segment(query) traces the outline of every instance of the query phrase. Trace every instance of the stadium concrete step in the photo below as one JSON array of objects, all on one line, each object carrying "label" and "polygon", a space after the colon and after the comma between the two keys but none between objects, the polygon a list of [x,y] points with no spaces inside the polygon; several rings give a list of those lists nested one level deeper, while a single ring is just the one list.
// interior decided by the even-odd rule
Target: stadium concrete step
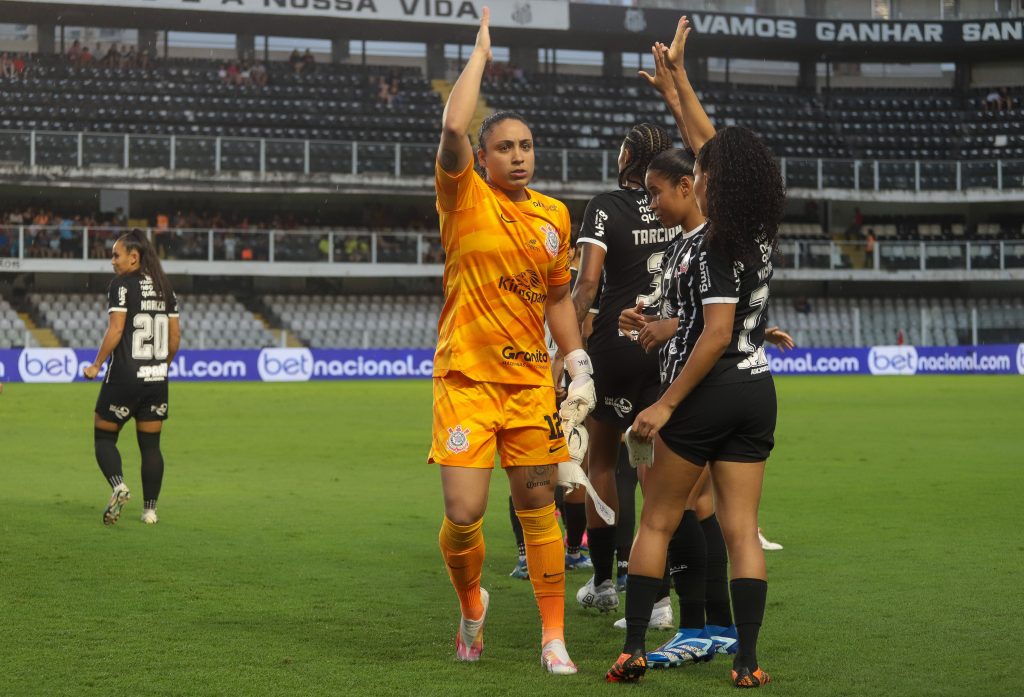
[{"label": "stadium concrete step", "polygon": [[283,328],[275,327],[264,317],[262,313],[257,312],[253,312],[253,317],[258,321],[279,340],[283,331],[285,338],[284,345],[288,347],[303,347],[306,345],[300,339],[291,332]]},{"label": "stadium concrete step", "polygon": [[43,347],[60,347],[61,345],[56,336],[51,329],[45,328],[38,328],[28,313],[19,312],[18,315],[32,335],[38,346]]}]

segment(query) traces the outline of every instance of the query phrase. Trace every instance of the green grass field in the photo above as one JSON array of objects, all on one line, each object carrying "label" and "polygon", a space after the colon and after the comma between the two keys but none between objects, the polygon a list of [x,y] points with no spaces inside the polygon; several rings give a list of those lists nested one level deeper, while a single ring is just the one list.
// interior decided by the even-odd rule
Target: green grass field
[{"label": "green grass field", "polygon": [[[567,602],[567,643],[582,672],[566,679],[547,676],[539,666],[539,623],[529,584],[506,576],[515,561],[502,476],[493,478],[485,585],[493,592],[484,659],[474,666],[455,662],[453,639],[458,609],[435,542],[442,513],[437,468],[424,463],[430,418],[430,385],[424,382],[296,384],[175,384],[164,446],[167,467],[158,526],[142,526],[137,446],[130,430],[119,441],[134,499],[113,529],[100,524],[107,491],[92,454],[91,412],[98,386],[7,385],[0,399],[0,628],[0,695],[568,695],[573,694],[730,695],[727,661],[649,675],[642,687],[605,685],[601,678],[622,645],[612,617],[589,614]],[[769,554],[769,602],[759,655],[777,681],[765,690],[772,695],[1020,695],[1012,647],[1024,631],[1021,442],[1024,380],[1010,377],[845,378],[779,378],[780,425],[763,496],[762,525],[786,550]],[[569,600],[587,577],[582,571],[569,574]]]}]

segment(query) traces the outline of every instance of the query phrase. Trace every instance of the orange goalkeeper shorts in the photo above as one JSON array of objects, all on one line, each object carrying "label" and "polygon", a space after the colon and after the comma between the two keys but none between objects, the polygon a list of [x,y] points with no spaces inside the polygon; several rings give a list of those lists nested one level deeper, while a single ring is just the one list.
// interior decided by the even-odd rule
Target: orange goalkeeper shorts
[{"label": "orange goalkeeper shorts", "polygon": [[460,372],[449,372],[446,376],[433,378],[433,433],[428,462],[451,466],[490,468],[494,466],[495,452],[499,454],[502,467],[557,464],[568,459],[566,446],[556,406],[553,386],[527,386],[473,381]]}]

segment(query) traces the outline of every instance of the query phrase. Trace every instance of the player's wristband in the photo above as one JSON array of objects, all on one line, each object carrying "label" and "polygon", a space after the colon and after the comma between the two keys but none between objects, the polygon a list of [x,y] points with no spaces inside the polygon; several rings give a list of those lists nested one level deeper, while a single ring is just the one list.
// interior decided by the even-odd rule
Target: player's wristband
[{"label": "player's wristband", "polygon": [[574,379],[579,375],[593,375],[593,370],[591,360],[585,350],[581,348],[570,352],[565,358],[565,368],[569,373],[570,379]]}]

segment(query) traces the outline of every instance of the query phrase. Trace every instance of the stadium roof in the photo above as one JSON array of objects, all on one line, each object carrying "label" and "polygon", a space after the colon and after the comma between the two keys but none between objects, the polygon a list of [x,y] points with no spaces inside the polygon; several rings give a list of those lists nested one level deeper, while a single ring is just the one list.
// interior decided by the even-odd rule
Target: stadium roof
[{"label": "stadium roof", "polygon": [[641,52],[655,40],[668,40],[680,14],[691,15],[702,55],[790,60],[802,59],[885,62],[1019,59],[1024,53],[1024,18],[959,21],[901,21],[839,20],[731,14],[654,8],[635,8],[546,0],[289,0],[121,0],[116,5],[100,5],[91,0],[0,0],[0,14],[9,22],[257,34],[264,35],[436,43],[472,43],[482,5],[490,5],[496,42],[508,45]]}]

